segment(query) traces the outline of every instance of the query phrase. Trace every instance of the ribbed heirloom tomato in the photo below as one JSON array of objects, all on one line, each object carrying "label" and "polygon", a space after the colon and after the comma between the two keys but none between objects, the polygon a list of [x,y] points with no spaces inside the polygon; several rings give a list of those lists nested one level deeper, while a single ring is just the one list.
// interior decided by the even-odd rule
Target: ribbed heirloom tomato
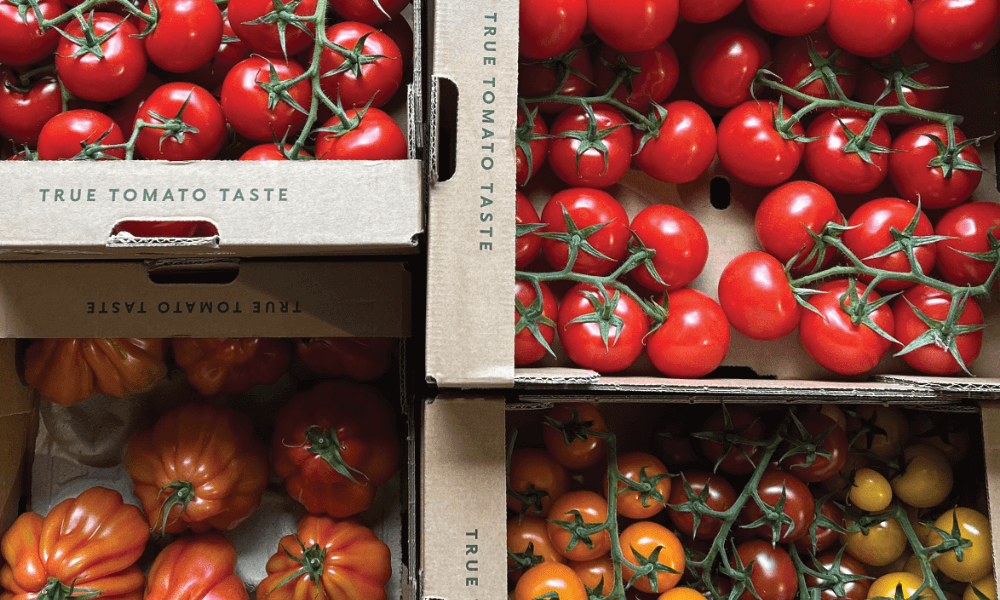
[{"label": "ribbed heirloom tomato", "polygon": [[393,352],[396,342],[391,338],[298,338],[296,342],[296,352],[299,358],[310,371],[323,377],[346,377],[355,381],[365,382],[379,378],[387,372],[392,362]]},{"label": "ribbed heirloom tomato", "polygon": [[220,533],[209,533],[181,537],[159,552],[150,570],[144,600],[212,600],[218,598],[228,600],[249,600],[246,588],[241,578],[236,574],[237,552],[231,543]]},{"label": "ribbed heirloom tomato", "polygon": [[209,397],[221,393],[241,393],[257,385],[273,384],[286,373],[291,356],[287,340],[267,338],[174,338],[173,345],[175,363],[184,370],[189,383],[204,396]]}]

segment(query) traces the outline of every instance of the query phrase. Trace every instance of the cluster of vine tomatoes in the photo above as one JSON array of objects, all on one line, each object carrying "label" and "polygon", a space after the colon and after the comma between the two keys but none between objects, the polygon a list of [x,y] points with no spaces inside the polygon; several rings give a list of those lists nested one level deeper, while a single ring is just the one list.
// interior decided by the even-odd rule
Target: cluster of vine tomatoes
[{"label": "cluster of vine tomatoes", "polygon": [[[668,408],[650,440],[633,434],[649,429],[627,421],[638,415],[649,422],[652,405],[616,406],[617,419],[631,435],[617,438],[598,437],[610,429],[597,406],[576,402],[554,406],[539,420],[518,419],[517,441],[526,439],[542,448],[518,446],[511,451],[508,470],[508,569],[514,600],[532,600],[556,590],[562,600],[621,597],[620,581],[628,599],[693,600],[720,598],[791,600],[796,597],[845,598],[913,598],[924,580],[925,563],[946,597],[996,598],[990,530],[980,486],[963,484],[983,479],[982,460],[961,466],[980,449],[969,434],[975,419],[879,406],[805,406],[789,411],[788,407],[701,406]],[[616,516],[608,520],[608,456],[617,456]],[[955,532],[964,541],[961,561],[953,551],[929,551]],[[632,578],[630,565],[639,566],[656,561],[655,577]],[[552,425],[583,424],[566,435]],[[581,523],[592,526],[586,537],[573,527]],[[599,525],[615,523],[619,538]],[[774,437],[780,423],[788,426],[781,437]],[[935,597],[928,587],[921,597]]]},{"label": "cluster of vine tomatoes", "polygon": [[[0,139],[7,139],[2,149],[15,160],[124,159],[138,120],[143,122],[129,157],[162,160],[287,160],[314,156],[320,159],[371,160],[407,158],[405,135],[390,115],[381,110],[396,94],[407,72],[412,73],[413,33],[401,13],[409,0],[329,0],[330,15],[317,15],[318,0],[288,3],[254,0],[234,0],[220,5],[210,0],[153,0],[135,5],[128,0],[84,1],[38,0],[36,13],[34,3],[2,0],[0,8]],[[307,124],[312,129],[294,157],[289,152]],[[324,20],[323,41],[316,37],[315,17]],[[320,94],[342,108],[336,112],[320,99]],[[85,145],[99,147],[88,154]],[[153,16],[146,22],[138,13]]]}]

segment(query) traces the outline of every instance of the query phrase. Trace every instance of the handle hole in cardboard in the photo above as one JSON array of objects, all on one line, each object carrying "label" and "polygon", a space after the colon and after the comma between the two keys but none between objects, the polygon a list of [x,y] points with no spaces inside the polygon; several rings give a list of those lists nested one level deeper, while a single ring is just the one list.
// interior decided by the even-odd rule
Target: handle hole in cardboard
[{"label": "handle hole in cardboard", "polygon": [[195,262],[186,264],[182,263],[156,267],[147,270],[147,275],[151,282],[160,285],[224,285],[233,283],[240,274],[239,264],[234,262],[213,262],[199,263]]},{"label": "handle hole in cardboard", "polygon": [[444,182],[450,180],[455,173],[457,161],[458,98],[458,89],[455,83],[442,77],[439,81],[438,114],[438,149],[437,182]]},{"label": "handle hole in cardboard", "polygon": [[218,236],[218,229],[213,223],[206,221],[159,221],[135,220],[133,221],[123,221],[116,224],[112,230],[111,236],[115,237],[127,234],[137,238],[165,238],[172,239],[195,238],[205,238]]},{"label": "handle hole in cardboard", "polygon": [[713,207],[720,210],[724,210],[730,207],[731,201],[731,187],[729,181],[722,177],[714,177],[710,182],[710,202]]}]

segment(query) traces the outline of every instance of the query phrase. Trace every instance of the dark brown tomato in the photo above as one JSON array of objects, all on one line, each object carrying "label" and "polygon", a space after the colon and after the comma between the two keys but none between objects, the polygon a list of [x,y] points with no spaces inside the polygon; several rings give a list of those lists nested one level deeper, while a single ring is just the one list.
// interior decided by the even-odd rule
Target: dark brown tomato
[{"label": "dark brown tomato", "polygon": [[[867,579],[861,579],[845,582],[838,585],[833,585],[828,582],[824,582],[812,575],[806,574],[805,579],[806,586],[811,589],[822,589],[820,600],[836,600],[840,599],[859,600],[865,600],[872,582]],[[842,575],[867,577],[868,573],[863,563],[845,553],[839,560],[839,571]],[[815,557],[815,564],[810,564],[808,558],[803,557],[808,566],[817,570],[833,571],[837,558],[837,552],[831,551]]]},{"label": "dark brown tomato", "polygon": [[734,488],[723,476],[697,470],[687,470],[680,473],[672,484],[670,496],[668,500],[668,514],[671,521],[678,530],[696,540],[712,540],[721,528],[722,522],[718,518],[710,516],[701,516],[696,530],[693,512],[678,509],[682,505],[692,502],[688,490],[697,497],[707,490],[704,502],[709,509],[716,511],[727,511],[735,502],[737,494]]},{"label": "dark brown tomato", "polygon": [[[783,514],[791,519],[792,523],[782,522],[778,530],[779,534],[776,541],[780,543],[790,543],[808,534],[808,530],[815,517],[815,501],[807,486],[799,479],[785,472],[770,468],[764,472],[757,487],[758,496],[765,504],[775,508],[784,496]],[[765,515],[757,503],[750,501],[744,507],[740,516],[741,524],[748,525],[756,522]],[[756,527],[753,531],[757,536],[769,541],[774,540],[774,529],[771,524],[766,523]]]},{"label": "dark brown tomato", "polygon": [[[815,411],[798,416],[798,423],[794,423],[790,429],[790,435],[792,442],[785,445],[783,450],[784,456],[781,461],[781,466],[791,474],[808,483],[823,481],[840,471],[846,461],[849,450],[848,441],[844,429],[829,416]],[[793,454],[787,453],[795,449],[802,450]]]},{"label": "dark brown tomato", "polygon": [[722,434],[725,439],[721,441],[701,439],[701,450],[713,464],[717,464],[720,471],[731,474],[750,474],[757,464],[756,458],[760,451],[760,446],[747,443],[740,443],[740,440],[757,440],[765,433],[763,423],[758,417],[745,408],[738,406],[730,406],[725,409],[728,413],[729,420],[727,424],[724,409],[716,410],[702,425],[701,431]]}]

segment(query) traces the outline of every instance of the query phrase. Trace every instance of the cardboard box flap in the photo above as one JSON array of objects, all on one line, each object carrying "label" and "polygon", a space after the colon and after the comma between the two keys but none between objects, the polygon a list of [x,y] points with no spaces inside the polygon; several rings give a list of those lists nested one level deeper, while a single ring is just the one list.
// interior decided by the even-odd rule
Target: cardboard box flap
[{"label": "cardboard box flap", "polygon": [[[238,264],[238,272],[229,271],[221,283],[199,281],[197,268],[190,278],[158,279],[169,283],[154,283],[144,262],[64,262],[0,263],[0,337],[252,337],[404,337],[410,334],[410,297],[411,275],[402,263],[375,262],[277,261],[249,261]],[[215,269],[222,269],[218,263],[210,263]]]},{"label": "cardboard box flap", "polygon": [[[993,402],[982,402],[981,407],[986,474],[986,485],[989,501],[989,516],[991,523],[996,524],[1000,516],[1000,404]],[[994,524],[992,539],[994,572],[996,572],[1000,553],[1000,535],[997,535],[997,529]]]},{"label": "cardboard box flap", "polygon": [[[515,211],[515,139],[516,117],[518,6],[512,2],[482,4],[465,0],[438,0],[435,4],[430,118],[430,152],[429,285],[427,323],[427,378],[441,386],[459,387],[512,386],[514,348],[508,321],[495,319],[496,315],[509,315],[513,310]],[[453,124],[440,122],[441,108],[440,79],[448,79],[457,89],[457,135],[454,148],[442,143],[437,131]],[[445,181],[438,181],[438,165],[444,162],[436,153],[454,151],[455,172]]]},{"label": "cardboard box flap", "polygon": [[[907,385],[918,385],[934,390],[980,396],[1000,397],[1000,378],[980,377],[939,377],[908,375],[881,375],[876,378],[882,381]],[[985,352],[982,360],[986,360]]]}]

